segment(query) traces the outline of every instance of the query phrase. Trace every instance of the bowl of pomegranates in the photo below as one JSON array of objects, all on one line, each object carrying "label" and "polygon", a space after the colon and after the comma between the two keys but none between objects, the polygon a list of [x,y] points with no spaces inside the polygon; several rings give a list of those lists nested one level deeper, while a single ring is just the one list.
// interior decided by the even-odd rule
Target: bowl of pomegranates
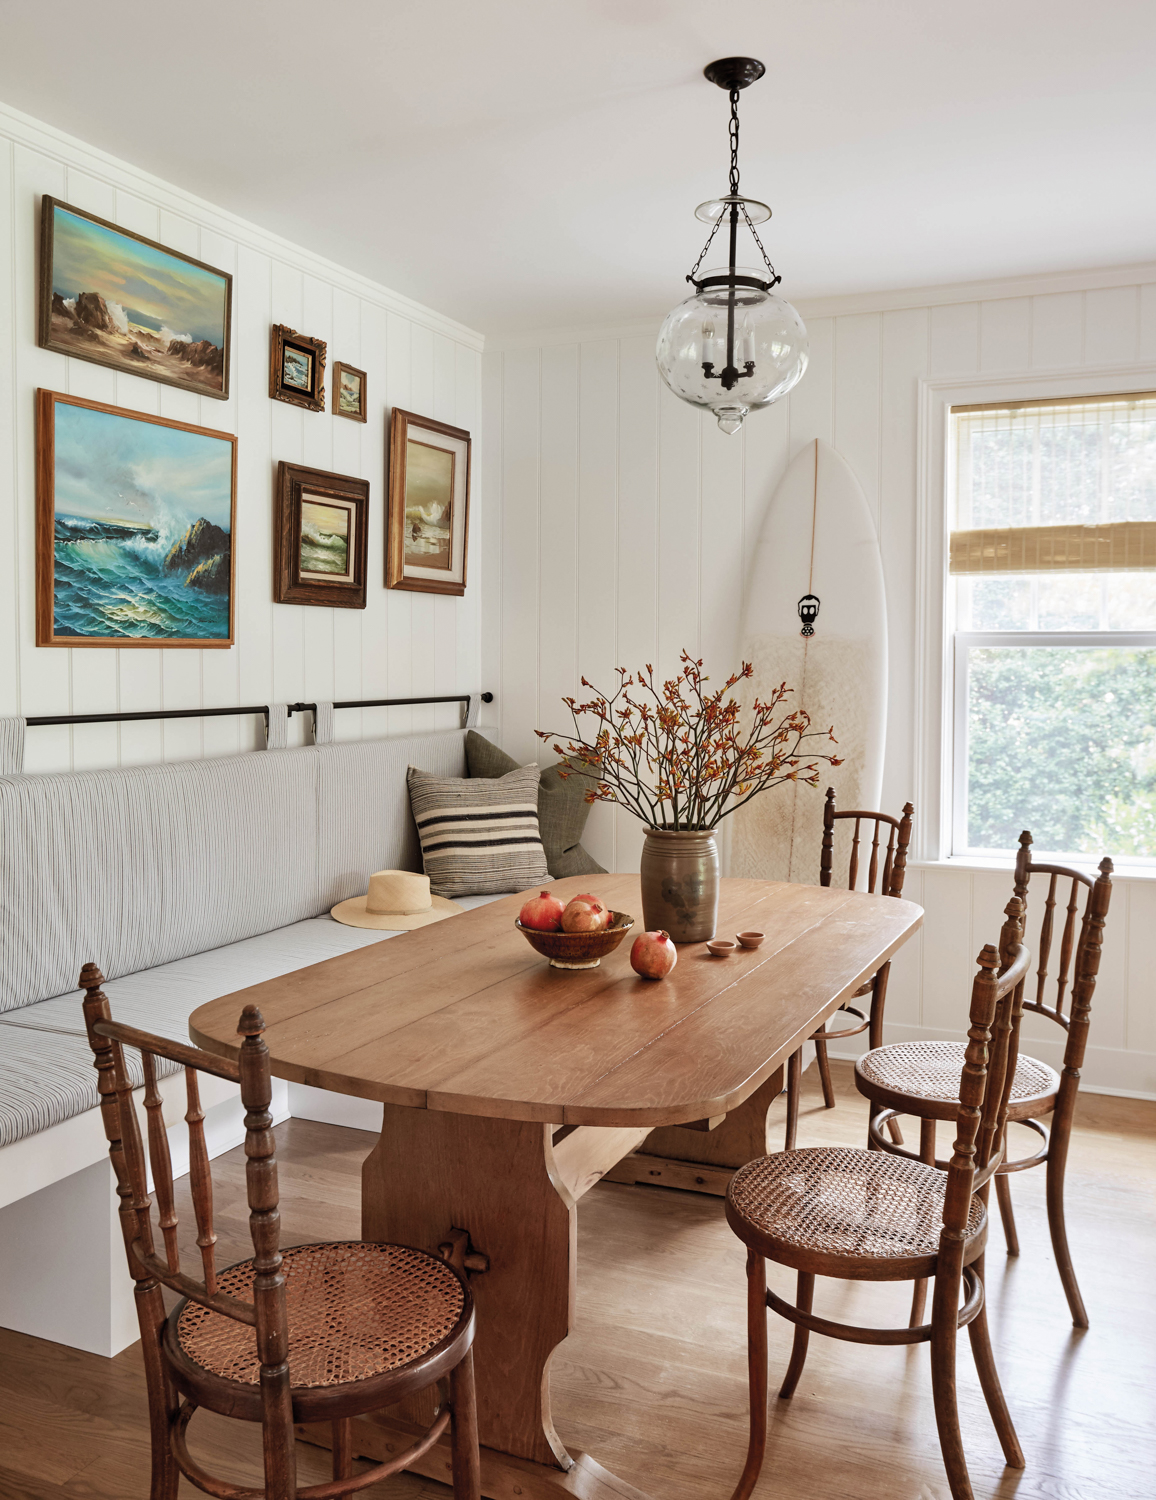
[{"label": "bowl of pomegranates", "polygon": [[563,969],[583,969],[597,967],[602,958],[616,949],[634,925],[634,919],[629,915],[612,910],[597,897],[589,894],[580,895],[565,903],[547,890],[524,903],[515,925],[535,950],[549,959],[551,966]]}]

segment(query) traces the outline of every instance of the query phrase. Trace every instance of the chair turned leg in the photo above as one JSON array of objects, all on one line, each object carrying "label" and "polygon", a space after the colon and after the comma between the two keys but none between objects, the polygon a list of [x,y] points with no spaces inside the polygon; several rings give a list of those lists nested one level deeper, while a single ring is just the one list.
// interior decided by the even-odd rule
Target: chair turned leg
[{"label": "chair turned leg", "polygon": [[[983,1393],[1007,1463],[1011,1468],[1024,1469],[1025,1461],[1003,1393],[991,1345],[985,1306],[968,1327],[973,1354]],[[984,1275],[983,1256],[972,1266],[982,1282]]]},{"label": "chair turned leg", "polygon": [[1010,1190],[1010,1180],[1005,1174],[997,1174],[995,1178],[996,1193],[1006,1244],[1008,1257],[1019,1256],[1020,1250]]},{"label": "chair turned leg", "polygon": [[[1046,1164],[1046,1197],[1049,1227],[1056,1263],[1068,1302],[1074,1327],[1085,1329],[1089,1327],[1089,1321],[1078,1285],[1067,1241],[1064,1200],[1064,1184],[1067,1140],[1057,1141],[1054,1133]],[[997,1178],[997,1184],[1005,1179]]]},{"label": "chair turned leg", "polygon": [[827,1044],[819,1033],[813,1039],[816,1049],[816,1056],[818,1069],[820,1076],[825,1108],[833,1109],[836,1103],[830,1071]]},{"label": "chair turned leg", "polygon": [[[804,1366],[809,1342],[809,1330],[800,1325],[795,1325],[793,1344],[788,1368],[779,1392],[780,1398],[787,1399],[793,1395]],[[796,1305],[801,1311],[810,1312],[812,1308],[815,1278],[814,1274],[800,1271],[798,1275]]]},{"label": "chair turned leg", "polygon": [[352,1477],[353,1465],[351,1419],[333,1419],[331,1423],[332,1441],[332,1476],[335,1481]]},{"label": "chair turned leg", "polygon": [[892,1116],[887,1123],[887,1128],[893,1142],[897,1145],[903,1146],[904,1140],[898,1119]]},{"label": "chair turned leg", "polygon": [[933,1328],[930,1346],[932,1383],[935,1413],[943,1460],[953,1500],[975,1500],[966,1464],[959,1422],[956,1393],[956,1296],[941,1312],[939,1306],[940,1289],[937,1284],[936,1304],[933,1314]]},{"label": "chair turned leg", "polygon": [[801,1048],[789,1058],[787,1066],[787,1116],[784,1149],[789,1151],[795,1149],[801,1088]]},{"label": "chair turned leg", "polygon": [[749,1398],[749,1437],[746,1461],[731,1500],[747,1500],[757,1482],[765,1455],[767,1431],[768,1374],[767,1317],[765,1260],[748,1248],[747,1257],[748,1370]]},{"label": "chair turned leg", "polygon": [[452,1487],[455,1500],[481,1500],[480,1458],[472,1348],[450,1375]]},{"label": "chair turned leg", "polygon": [[163,1360],[161,1338],[166,1319],[161,1289],[156,1281],[138,1281],[133,1291],[142,1335],[142,1347],[149,1403],[151,1450],[150,1500],[177,1500],[181,1476],[171,1446],[171,1432],[179,1411],[180,1401]]},{"label": "chair turned leg", "polygon": [[[920,1160],[927,1165],[934,1166],[936,1145],[936,1121],[932,1119],[920,1119]],[[927,1283],[926,1277],[914,1280],[909,1326],[913,1328],[919,1326],[923,1320],[926,1301]]]}]

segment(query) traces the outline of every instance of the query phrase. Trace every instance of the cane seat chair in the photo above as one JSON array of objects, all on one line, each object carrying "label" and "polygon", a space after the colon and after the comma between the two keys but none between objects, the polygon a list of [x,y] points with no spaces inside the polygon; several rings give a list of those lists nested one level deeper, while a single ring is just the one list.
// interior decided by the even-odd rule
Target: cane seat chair
[{"label": "cane seat chair", "polygon": [[[1004,1159],[996,1174],[996,1191],[1009,1255],[1018,1255],[1019,1247],[1010,1190],[1010,1174],[1042,1165],[1046,1166],[1046,1200],[1050,1234],[1057,1266],[1075,1327],[1089,1326],[1067,1242],[1064,1197],[1066,1163],[1111,892],[1112,860],[1101,860],[1098,879],[1066,867],[1032,861],[1030,834],[1021,834],[1015,874],[1015,893],[1026,904],[1031,876],[1049,876],[1039,932],[1035,998],[1022,1004],[1022,1010],[1046,1016],[1066,1033],[1062,1072],[1020,1052],[1009,1100],[1008,1120],[1032,1130],[1042,1142],[1034,1153],[1018,1160]],[[953,1118],[958,1106],[957,1080],[963,1056],[962,1043],[924,1041],[881,1047],[866,1054],[856,1063],[856,1086],[872,1103],[868,1144],[891,1153],[898,1148],[882,1136],[881,1127],[904,1113],[921,1119],[920,1161],[935,1161],[935,1122]],[[1054,933],[1056,908],[1064,887],[1068,888],[1056,975],[1049,986],[1048,968]],[[1020,1015],[1013,1017],[1018,1033]],[[1051,1115],[1050,1129],[1042,1122]]]},{"label": "cane seat chair", "polygon": [[[883,1152],[849,1147],[801,1148],[760,1158],[740,1169],[730,1181],[726,1203],[727,1222],[747,1247],[750,1434],[746,1462],[731,1500],[747,1500],[757,1481],[765,1453],[767,1428],[767,1307],[795,1325],[791,1357],[779,1395],[789,1399],[802,1373],[811,1332],[869,1345],[929,1342],[936,1421],[953,1500],[973,1500],[958,1422],[955,1367],[957,1330],[967,1326],[984,1395],[1009,1467],[1024,1468],[1024,1460],[1001,1389],[987,1330],[983,1277],[989,1182],[999,1163],[1008,1091],[1015,1064],[1012,1012],[1030,961],[1022,940],[1022,903],[1015,897],[1008,905],[999,948],[984,946],[973,983],[969,1037],[956,1103],[957,1139],[948,1171]],[[902,1329],[856,1327],[816,1316],[812,1311],[815,1275],[858,1281],[894,1281],[935,1277],[931,1322]],[[766,1260],[797,1270],[797,1292],[794,1306],[766,1287]]]},{"label": "cane seat chair", "polygon": [[[835,824],[839,819],[854,819],[847,888],[855,890],[860,877],[862,824],[871,824],[869,855],[866,862],[865,891],[898,898],[902,895],[914,808],[907,802],[899,820],[884,813],[836,810],[834,788],[827,788],[820,865],[820,885],[828,888],[832,884]],[[837,1011],[855,1018],[856,1024],[829,1031],[825,1025],[812,1034],[825,1105],[829,1109],[836,1106],[827,1051],[829,1042],[849,1038],[869,1030],[871,1047],[881,1046],[883,1017],[890,967],[889,960],[851,996],[852,1001],[871,997],[867,1011],[845,1002]],[[792,1150],[796,1143],[801,1090],[802,1052],[800,1048],[789,1058],[787,1066],[787,1113],[785,1149]],[[903,1141],[897,1124],[891,1126],[896,1140]],[[885,834],[880,871],[880,846]]]},{"label": "cane seat chair", "polygon": [[[455,1500],[480,1500],[480,1474],[472,1359],[475,1315],[468,1281],[448,1259],[406,1246],[357,1241],[300,1245],[281,1251],[269,1057],[260,1011],[245,1006],[237,1029],[244,1039],[236,1062],[112,1021],[100,971],[91,963],[81,972],[84,1018],[97,1072],[101,1109],[120,1200],[119,1215],[135,1292],[149,1400],[152,1453],[151,1500],[176,1500],[181,1477],[219,1500],[340,1500],[400,1471],[431,1449],[448,1430]],[[246,1114],[246,1181],[254,1255],[225,1269],[216,1268],[211,1175],[200,1103],[200,1072],[239,1083]],[[210,1473],[189,1453],[186,1428],[198,1408],[262,1425],[265,1484],[249,1489]],[[444,1397],[436,1417],[424,1435],[398,1456],[354,1475],[351,1419],[438,1384]],[[173,1178],[156,1059],[184,1065],[188,1107],[190,1174],[201,1278],[181,1271]],[[294,1423],[331,1423],[332,1481],[298,1487]],[[148,1154],[158,1205],[162,1244],[155,1241],[145,1156],[123,1047],[139,1049],[143,1071]],[[167,1315],[161,1287],[181,1298]]]}]

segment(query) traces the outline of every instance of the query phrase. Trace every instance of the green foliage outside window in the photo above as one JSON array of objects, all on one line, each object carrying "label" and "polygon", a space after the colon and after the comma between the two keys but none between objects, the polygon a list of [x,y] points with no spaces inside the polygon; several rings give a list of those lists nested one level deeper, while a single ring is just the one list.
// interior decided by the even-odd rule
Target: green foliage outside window
[{"label": "green foliage outside window", "polygon": [[969,652],[968,843],[972,849],[1012,850],[1022,829],[1030,829],[1037,849],[1101,856],[1156,857],[1156,649],[992,647]]}]

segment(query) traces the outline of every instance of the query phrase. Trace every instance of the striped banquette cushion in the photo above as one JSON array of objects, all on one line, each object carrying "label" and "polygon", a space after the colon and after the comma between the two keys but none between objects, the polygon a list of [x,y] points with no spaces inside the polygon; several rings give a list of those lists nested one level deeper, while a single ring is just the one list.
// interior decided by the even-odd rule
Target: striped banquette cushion
[{"label": "striped banquette cushion", "polygon": [[449,898],[470,893],[483,894],[520,891],[550,880],[538,822],[538,768],[531,764],[494,779],[451,778],[409,767],[408,782],[412,809],[421,844],[424,867],[434,894]]}]

